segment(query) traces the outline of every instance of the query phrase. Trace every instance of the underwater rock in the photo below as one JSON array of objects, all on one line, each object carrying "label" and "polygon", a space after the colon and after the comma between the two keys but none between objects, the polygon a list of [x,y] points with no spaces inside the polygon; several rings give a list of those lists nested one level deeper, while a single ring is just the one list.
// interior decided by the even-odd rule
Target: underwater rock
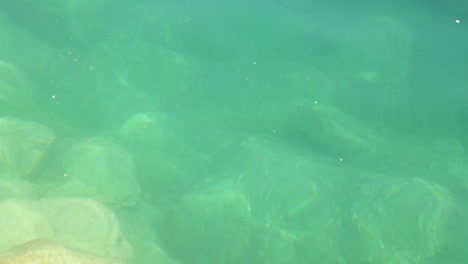
[{"label": "underwater rock", "polygon": [[267,140],[250,136],[241,142],[237,142],[223,153],[214,158],[211,170],[215,172],[219,168],[219,173],[223,172],[227,175],[238,175],[237,182],[248,195],[255,217],[269,225],[283,229],[290,233],[299,235],[310,232],[317,234],[320,230],[325,230],[332,218],[336,202],[333,198],[333,194],[339,187],[336,181],[340,174],[336,167],[337,161],[316,154],[310,155],[300,155],[295,148],[290,146],[283,141],[273,140]]},{"label": "underwater rock", "polygon": [[[255,230],[249,241],[254,244],[256,248],[261,247],[264,253],[252,253],[251,256],[261,259],[261,254],[266,254],[264,259],[271,261],[266,263],[313,263],[317,262],[334,264],[338,263],[337,249],[333,239],[335,226],[339,220],[339,200],[341,187],[345,182],[342,177],[343,173],[339,168],[340,162],[334,159],[315,153],[307,151],[298,151],[297,148],[278,138],[269,139],[254,137],[249,137],[240,142],[237,142],[214,158],[211,170],[228,175],[239,175],[237,179],[238,184],[249,198],[252,213],[250,227]],[[277,252],[278,248],[282,248],[282,252]]]},{"label": "underwater rock", "polygon": [[5,251],[34,239],[49,237],[53,236],[53,231],[48,224],[47,219],[44,213],[39,211],[37,206],[37,202],[26,199],[7,199],[0,202],[0,252]]},{"label": "underwater rock", "polygon": [[296,246],[297,238],[293,235],[282,229],[272,226],[267,226],[258,221],[253,224],[253,235],[251,237],[250,244],[255,246],[249,250],[249,262],[254,263],[265,264],[270,263],[281,264],[298,263]]},{"label": "underwater rock", "polygon": [[167,129],[167,117],[164,113],[151,112],[149,113],[137,113],[133,115],[125,121],[122,124],[117,131],[117,137],[124,142],[134,144],[144,144],[159,147],[167,143],[169,135]]},{"label": "underwater rock", "polygon": [[122,260],[126,260],[132,257],[132,246],[126,241],[121,232],[120,228],[119,221],[114,213],[102,204],[91,199],[79,198],[47,198],[41,199],[38,203],[38,207],[46,216],[53,231],[53,238],[62,244],[70,248],[97,255]]},{"label": "underwater rock", "polygon": [[37,186],[30,182],[19,179],[10,179],[8,180],[4,179],[0,179],[0,201],[5,199],[16,198],[37,198]]},{"label": "underwater rock", "polygon": [[33,176],[39,168],[50,146],[55,140],[54,132],[49,128],[36,122],[24,121],[10,117],[0,117],[0,177],[5,178],[27,178]]},{"label": "underwater rock", "polygon": [[[46,198],[38,201],[26,199],[8,199],[0,202],[0,240],[0,252],[4,252],[30,241],[38,239],[50,239],[58,242],[70,248],[80,251],[124,261],[132,257],[132,248],[121,234],[119,222],[115,214],[100,203],[91,199],[75,198]],[[1,258],[5,256],[0,254]]]},{"label": "underwater rock", "polygon": [[114,211],[119,219],[120,227],[125,237],[132,246],[133,252],[132,263],[147,263],[170,264],[178,263],[168,255],[165,248],[162,247],[157,234],[158,232],[155,227],[159,227],[160,225],[159,221],[164,218],[167,208],[161,209],[162,203],[155,204],[142,202],[137,207],[129,208],[119,208]]},{"label": "underwater rock", "polygon": [[242,263],[249,246],[248,241],[251,234],[248,222],[251,213],[249,201],[246,196],[238,187],[235,183],[227,182],[198,191],[187,194],[181,200],[168,215],[161,232],[163,242],[175,256],[185,261],[192,263]]},{"label": "underwater rock", "polygon": [[123,262],[91,255],[69,249],[60,244],[50,240],[37,239],[39,240],[34,240],[21,245],[1,254],[0,255],[0,263],[9,264],[37,263],[58,264],[76,264],[80,263],[95,264],[123,264]]},{"label": "underwater rock", "polygon": [[372,151],[376,140],[376,136],[372,131],[370,127],[342,112],[337,109],[306,100],[298,102],[287,110],[287,117],[282,126],[278,131],[285,139],[305,148],[311,149],[326,155],[330,155],[336,159],[353,157],[363,153],[368,153]]},{"label": "underwater rock", "polygon": [[457,210],[454,201],[450,192],[442,186],[419,178],[397,179],[385,180],[363,189],[362,197],[352,206],[350,214],[344,222],[349,221],[348,225],[343,231],[343,238],[341,242],[341,249],[346,258],[355,262],[390,263],[417,263],[422,260],[427,260],[445,249],[451,239],[449,235],[451,222],[455,219]]},{"label": "underwater rock", "polygon": [[147,263],[168,264],[175,264],[179,263],[177,262],[170,257],[158,244],[154,243],[148,243],[144,245],[143,244],[142,251],[139,255],[140,256],[135,256],[135,262],[138,263]]},{"label": "underwater rock", "polygon": [[138,164],[139,174],[139,180],[143,189],[147,189],[147,195],[150,196],[156,195],[160,198],[167,194],[175,198],[186,192],[199,178],[204,176],[206,157],[195,149],[193,141],[196,138],[194,130],[196,125],[186,125],[196,121],[187,119],[178,115],[176,119],[173,115],[158,112],[136,113],[123,123],[116,132],[117,139],[126,149],[130,151],[135,160]]},{"label": "underwater rock", "polygon": [[135,175],[135,165],[131,155],[119,146],[104,138],[86,138],[72,145],[69,150],[65,154],[62,161],[62,167],[59,174],[60,179],[44,179],[47,183],[49,190],[45,192],[47,196],[79,196],[92,198],[107,204],[117,206],[133,206],[137,204],[139,200],[140,188]]}]

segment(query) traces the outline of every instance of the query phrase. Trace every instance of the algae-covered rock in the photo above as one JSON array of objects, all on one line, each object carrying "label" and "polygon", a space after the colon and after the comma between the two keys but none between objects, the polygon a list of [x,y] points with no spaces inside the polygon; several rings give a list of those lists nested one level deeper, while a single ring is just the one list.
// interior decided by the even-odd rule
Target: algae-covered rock
[{"label": "algae-covered rock", "polygon": [[224,183],[187,194],[168,215],[165,224],[162,228],[162,238],[164,243],[175,256],[183,260],[192,263],[237,263],[244,262],[245,255],[248,248],[248,241],[250,237],[250,228],[248,222],[251,212],[249,201],[244,193],[233,183]]},{"label": "algae-covered rock", "polygon": [[193,142],[198,136],[196,128],[199,124],[193,124],[197,120],[189,120],[182,116],[177,116],[160,112],[140,112],[132,115],[121,124],[116,131],[116,137],[123,146],[130,151],[138,166],[139,178],[143,190],[147,190],[147,196],[156,196],[158,200],[163,196],[167,195],[177,197],[188,189],[200,178],[204,175],[206,157],[195,149]]},{"label": "algae-covered rock", "polygon": [[43,263],[52,264],[75,264],[79,263],[96,264],[124,264],[121,261],[100,257],[69,249],[58,243],[52,240],[38,239],[23,244],[8,251],[0,254],[0,263],[5,264]]},{"label": "algae-covered rock", "polygon": [[329,262],[323,263],[336,263],[336,248],[333,241],[334,227],[338,221],[337,212],[338,208],[337,191],[343,183],[339,169],[340,162],[325,156],[307,151],[297,151],[297,148],[278,138],[268,139],[253,137],[249,137],[240,142],[236,142],[224,152],[213,158],[213,169],[228,175],[238,175],[236,181],[249,198],[252,215],[249,220],[249,228],[253,229],[249,242],[255,246],[256,252],[251,252],[249,260],[255,259],[255,263],[312,263],[329,258]]},{"label": "algae-covered rock", "polygon": [[28,178],[34,175],[38,170],[50,146],[55,140],[54,132],[49,128],[41,124],[29,121],[25,121],[10,117],[0,117],[0,177],[7,178]]},{"label": "algae-covered rock", "polygon": [[0,201],[0,252],[5,251],[34,239],[49,237],[53,236],[53,232],[48,224],[46,215],[38,209],[37,202],[26,199],[8,199]]},{"label": "algae-covered rock", "polygon": [[333,107],[325,106],[319,103],[306,100],[295,103],[286,110],[286,119],[283,123],[283,127],[278,131],[286,139],[306,148],[332,156],[337,159],[351,157],[366,152],[372,152],[376,141],[375,135],[370,127]]},{"label": "algae-covered rock", "polygon": [[167,115],[161,113],[154,112],[150,113],[136,113],[122,123],[117,131],[117,137],[125,143],[137,145],[145,145],[148,147],[161,147],[168,144],[170,136],[167,125],[168,119]]},{"label": "algae-covered rock", "polygon": [[0,201],[5,199],[16,198],[37,198],[37,186],[33,183],[20,179],[0,179]]},{"label": "algae-covered rock", "polygon": [[419,178],[397,179],[399,178],[377,181],[362,190],[362,197],[352,206],[350,214],[345,220],[350,222],[343,231],[342,251],[346,258],[355,262],[390,263],[420,263],[414,261],[426,260],[431,258],[447,248],[451,239],[450,235],[452,222],[457,218],[455,202],[450,192],[441,185]]},{"label": "algae-covered rock", "polygon": [[[26,199],[8,199],[0,202],[0,260],[9,261],[0,263],[32,263],[30,262],[12,262],[28,258],[25,256],[21,257],[15,254],[1,253],[34,240],[50,239],[70,248],[81,252],[119,260],[123,262],[129,260],[132,256],[132,247],[122,235],[118,220],[114,213],[99,202],[89,199],[65,198],[46,198],[38,201]],[[40,256],[36,256],[30,261]],[[35,255],[31,252],[30,256]]]},{"label": "algae-covered rock", "polygon": [[259,222],[255,222],[253,225],[254,235],[252,235],[250,242],[254,247],[250,248],[249,255],[249,261],[256,263],[273,263],[277,264],[298,263],[296,245],[297,241],[297,237],[280,228]]},{"label": "algae-covered rock", "polygon": [[53,232],[53,238],[62,244],[70,248],[106,257],[111,257],[116,259],[125,260],[130,259],[132,255],[132,247],[126,240],[121,233],[119,221],[115,214],[109,209],[102,204],[91,199],[79,198],[47,198],[41,199],[38,203],[38,207],[46,216]]},{"label": "algae-covered rock", "polygon": [[132,206],[138,203],[140,188],[136,179],[135,170],[135,166],[132,157],[122,148],[108,140],[103,138],[87,138],[73,144],[65,154],[61,162],[62,166],[60,170],[60,179],[44,179],[51,181],[46,192],[48,196],[79,196],[92,198],[111,205],[120,206]]}]

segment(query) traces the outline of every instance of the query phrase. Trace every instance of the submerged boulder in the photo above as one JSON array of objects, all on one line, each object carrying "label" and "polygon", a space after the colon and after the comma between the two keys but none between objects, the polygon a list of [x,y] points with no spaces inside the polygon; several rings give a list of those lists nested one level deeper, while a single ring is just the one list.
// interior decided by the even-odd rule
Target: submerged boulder
[{"label": "submerged boulder", "polygon": [[228,182],[190,193],[183,197],[179,203],[168,215],[161,231],[163,241],[174,255],[185,261],[192,263],[240,263],[244,262],[248,248],[248,241],[250,237],[250,228],[248,222],[250,215],[250,205],[246,195],[238,188],[235,183]]},{"label": "submerged boulder", "polygon": [[343,218],[344,228],[340,246],[344,256],[353,262],[392,263],[416,263],[430,259],[446,249],[452,239],[450,233],[452,222],[456,221],[457,213],[456,203],[451,194],[446,188],[438,184],[419,178],[397,179],[383,179],[378,182],[374,179],[369,181],[367,188],[361,187],[361,198],[356,201],[352,207],[348,218]]},{"label": "submerged boulder", "polygon": [[0,117],[0,178],[30,178],[37,172],[49,148],[55,139],[54,132],[49,128],[41,124],[9,117]]},{"label": "submerged boulder", "polygon": [[70,264],[78,263],[99,264],[120,264],[124,263],[117,260],[104,258],[72,250],[62,245],[51,240],[46,240],[38,239],[26,243],[12,249],[0,255],[0,263],[7,263],[14,264],[29,263]]},{"label": "submerged boulder", "polygon": [[64,198],[44,198],[39,201],[38,207],[46,216],[53,231],[53,238],[62,244],[70,248],[106,257],[111,257],[117,259],[126,260],[132,257],[132,248],[121,233],[119,221],[115,214],[104,205],[92,199],[62,197]]},{"label": "submerged boulder", "polygon": [[[132,257],[132,247],[121,233],[119,221],[114,213],[102,204],[91,199],[63,197],[59,198],[46,198],[38,200],[22,199],[7,199],[0,202],[0,241],[0,260],[9,259],[10,254],[2,255],[2,252],[6,252],[16,247],[23,245],[29,241],[46,239],[55,241],[71,249],[90,254],[126,261]],[[23,263],[21,262],[4,262],[0,263]]]},{"label": "submerged boulder", "polygon": [[374,151],[374,145],[377,139],[376,134],[369,126],[347,114],[335,108],[307,100],[302,100],[295,103],[286,110],[286,118],[278,132],[287,140],[303,147],[309,149],[331,156],[337,159],[353,157],[360,154]]},{"label": "submerged boulder", "polygon": [[31,240],[52,236],[53,232],[49,225],[48,226],[46,215],[38,210],[37,202],[29,199],[7,199],[0,202],[0,252],[5,251]]},{"label": "submerged boulder", "polygon": [[136,178],[134,162],[130,154],[119,146],[104,138],[86,138],[72,145],[61,160],[61,166],[55,178],[44,178],[47,187],[46,196],[78,196],[92,198],[110,205],[119,206],[132,206],[138,203],[140,188]]}]

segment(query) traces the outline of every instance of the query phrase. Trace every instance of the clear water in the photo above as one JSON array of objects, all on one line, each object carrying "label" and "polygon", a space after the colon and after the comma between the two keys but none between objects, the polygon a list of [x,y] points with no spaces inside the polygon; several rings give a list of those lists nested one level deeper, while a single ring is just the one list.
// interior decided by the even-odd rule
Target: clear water
[{"label": "clear water", "polygon": [[[0,190],[1,199],[13,199],[21,192],[34,201],[49,197],[77,196],[102,202],[117,215],[123,235],[133,249],[132,263],[467,263],[468,221],[468,85],[468,4],[458,1],[313,1],[291,0],[250,1],[203,1],[43,0],[27,1],[5,0],[0,3],[0,115],[39,123],[52,129],[56,138],[44,156],[37,154],[31,160],[40,160],[41,167],[25,162],[17,166],[34,166],[33,172],[18,177],[39,189],[33,196],[25,186],[15,193]],[[77,170],[84,187],[62,188],[63,181],[56,178]],[[10,149],[5,148],[0,156],[0,178],[13,181],[5,172]],[[91,144],[91,156],[83,156],[81,150],[83,142]],[[4,141],[12,140],[1,126]],[[94,142],[105,149],[94,152]]]}]

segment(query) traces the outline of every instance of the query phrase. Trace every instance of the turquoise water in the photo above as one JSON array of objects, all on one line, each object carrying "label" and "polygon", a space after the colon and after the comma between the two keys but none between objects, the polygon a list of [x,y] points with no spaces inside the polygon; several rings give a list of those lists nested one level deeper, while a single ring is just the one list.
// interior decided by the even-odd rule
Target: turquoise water
[{"label": "turquoise water", "polygon": [[468,75],[468,5],[459,1],[372,1],[348,2],[287,0],[255,1],[209,1],[37,0],[27,1],[4,0],[0,5],[0,254],[35,239],[53,240],[70,250],[129,263],[467,263],[468,222]]}]

